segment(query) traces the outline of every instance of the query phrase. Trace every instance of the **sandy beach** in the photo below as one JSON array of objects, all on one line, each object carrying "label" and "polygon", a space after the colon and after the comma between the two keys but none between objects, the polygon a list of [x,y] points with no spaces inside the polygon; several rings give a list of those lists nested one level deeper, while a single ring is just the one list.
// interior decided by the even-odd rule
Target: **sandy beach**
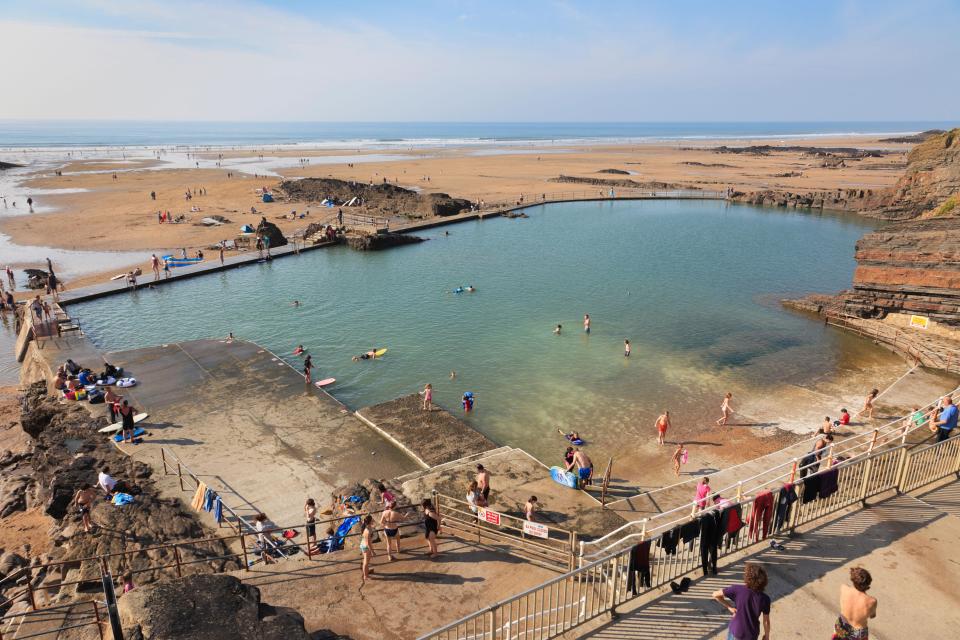
[{"label": "sandy beach", "polygon": [[[602,189],[591,185],[550,181],[560,176],[657,182],[710,190],[732,188],[739,190],[782,189],[797,191],[882,188],[893,184],[902,171],[910,145],[884,142],[877,136],[831,136],[784,139],[688,141],[597,145],[472,147],[361,151],[353,149],[291,150],[199,151],[190,157],[203,165],[215,164],[221,153],[224,166],[233,161],[256,162],[262,153],[264,165],[291,164],[269,176],[217,168],[184,168],[186,152],[179,152],[173,170],[157,159],[129,160],[118,149],[115,163],[101,157],[67,161],[57,176],[49,168],[30,175],[23,185],[31,189],[83,189],[78,193],[37,196],[34,203],[48,212],[25,215],[0,215],[0,230],[14,244],[84,251],[131,251],[144,253],[144,261],[136,263],[147,271],[149,254],[184,248],[192,251],[235,236],[240,225],[267,217],[288,235],[312,222],[330,220],[331,211],[301,203],[262,203],[254,190],[275,187],[283,178],[330,177],[361,182],[391,183],[429,193],[441,192],[475,201],[496,202],[563,192]],[[740,147],[755,145],[784,145],[804,147],[848,147],[888,150],[888,155],[846,161],[842,167],[825,167],[823,157],[800,151],[773,152],[768,154],[717,152],[719,146]],[[83,286],[117,274],[117,265],[100,269],[94,260],[84,274],[69,280],[67,287]],[[158,224],[158,210],[188,217],[183,224]],[[221,215],[231,222],[221,227],[199,226],[200,218]],[[290,220],[288,215],[293,210],[311,213],[306,219]],[[186,201],[184,191],[202,189],[207,193]],[[41,259],[33,264],[13,264],[16,268],[43,264]]]}]

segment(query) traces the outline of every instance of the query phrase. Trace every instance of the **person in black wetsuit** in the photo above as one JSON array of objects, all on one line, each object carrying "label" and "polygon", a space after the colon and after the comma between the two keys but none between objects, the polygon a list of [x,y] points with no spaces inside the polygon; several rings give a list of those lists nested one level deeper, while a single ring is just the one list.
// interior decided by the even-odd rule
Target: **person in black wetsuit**
[{"label": "person in black wetsuit", "polygon": [[430,557],[433,558],[438,555],[438,550],[436,538],[439,531],[439,515],[435,509],[430,499],[424,499],[421,505],[424,512],[424,523],[425,537],[428,543],[430,551]]}]

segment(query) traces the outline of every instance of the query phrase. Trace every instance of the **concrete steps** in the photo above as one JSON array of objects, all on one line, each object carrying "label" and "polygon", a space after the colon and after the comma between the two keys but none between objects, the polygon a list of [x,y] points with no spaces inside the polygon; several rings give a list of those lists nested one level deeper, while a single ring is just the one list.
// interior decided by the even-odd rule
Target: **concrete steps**
[{"label": "concrete steps", "polygon": [[412,472],[403,475],[396,478],[396,482],[402,485],[408,482],[419,479],[425,476],[441,472],[470,463],[479,461],[513,451],[514,447],[503,446],[498,448],[480,452],[425,469]]}]

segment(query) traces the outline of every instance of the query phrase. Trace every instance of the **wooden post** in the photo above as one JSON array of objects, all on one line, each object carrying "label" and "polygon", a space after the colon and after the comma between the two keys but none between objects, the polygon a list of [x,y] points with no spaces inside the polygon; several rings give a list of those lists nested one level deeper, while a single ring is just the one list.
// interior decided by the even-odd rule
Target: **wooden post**
[{"label": "wooden post", "polygon": [[32,582],[33,577],[32,568],[28,567],[27,572],[28,579],[27,586],[29,600],[32,610],[36,611],[37,609],[34,590]]},{"label": "wooden post", "polygon": [[174,552],[174,556],[176,564],[177,576],[182,577],[181,557],[179,551],[179,546],[175,545],[173,547]]},{"label": "wooden post", "polygon": [[245,543],[245,536],[241,531],[240,535],[240,539],[242,550],[244,565],[244,571],[250,571],[247,550]]},{"label": "wooden post", "polygon": [[103,634],[102,623],[99,610],[98,604],[96,600],[92,600],[91,603],[93,607],[94,615],[98,630],[99,634],[101,640],[103,640]]}]

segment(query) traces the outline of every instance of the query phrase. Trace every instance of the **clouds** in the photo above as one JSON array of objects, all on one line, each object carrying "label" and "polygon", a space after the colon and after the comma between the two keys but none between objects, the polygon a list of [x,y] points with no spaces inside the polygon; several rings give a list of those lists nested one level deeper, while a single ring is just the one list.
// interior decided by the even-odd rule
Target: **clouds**
[{"label": "clouds", "polygon": [[12,55],[3,74],[5,100],[0,105],[2,118],[64,118],[234,120],[876,120],[954,118],[960,87],[949,78],[960,48],[953,36],[960,22],[951,6],[935,2],[911,6],[908,14],[897,5],[845,3],[832,14],[813,3],[804,17],[757,13],[754,25],[736,11],[690,18],[630,4],[557,2],[516,5],[458,2],[395,6],[361,3],[338,9],[308,6],[300,13],[263,3],[106,2],[89,0],[65,16],[47,4],[20,5],[0,22],[0,40]]}]

